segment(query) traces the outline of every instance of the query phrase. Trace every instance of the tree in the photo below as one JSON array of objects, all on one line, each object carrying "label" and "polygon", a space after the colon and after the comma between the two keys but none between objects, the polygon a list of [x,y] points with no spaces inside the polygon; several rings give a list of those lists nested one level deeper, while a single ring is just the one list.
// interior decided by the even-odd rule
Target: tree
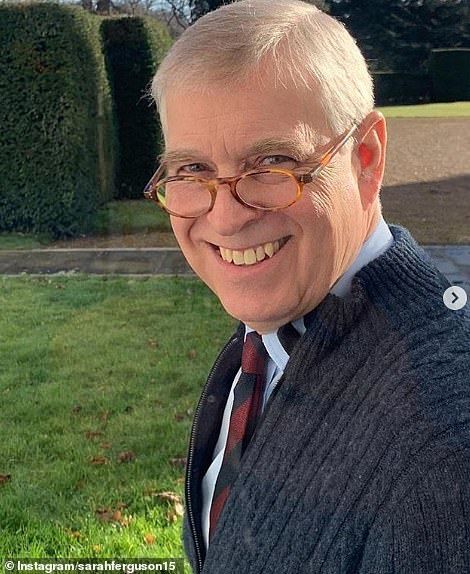
[{"label": "tree", "polygon": [[329,13],[341,20],[356,39],[367,59],[379,62],[380,69],[424,70],[432,48],[470,46],[469,17],[469,3],[465,0],[329,0],[328,5]]}]

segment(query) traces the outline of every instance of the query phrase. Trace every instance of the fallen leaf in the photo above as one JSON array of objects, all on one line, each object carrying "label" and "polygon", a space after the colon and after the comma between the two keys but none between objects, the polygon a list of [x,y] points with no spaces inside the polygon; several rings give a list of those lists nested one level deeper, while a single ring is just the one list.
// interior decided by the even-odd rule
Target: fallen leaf
[{"label": "fallen leaf", "polygon": [[184,456],[182,457],[175,457],[170,459],[170,464],[175,467],[181,468],[185,468],[186,466],[186,457]]},{"label": "fallen leaf", "polygon": [[125,503],[118,503],[118,508],[112,509],[114,508],[102,507],[95,510],[95,514],[98,520],[102,522],[109,523],[116,523],[122,526],[128,526],[132,519],[132,517],[122,515],[121,509],[127,506]]},{"label": "fallen leaf", "polygon": [[119,463],[123,463],[130,462],[134,461],[136,457],[135,453],[132,451],[123,451],[117,456],[117,460]]},{"label": "fallen leaf", "polygon": [[172,508],[167,512],[167,520],[171,523],[173,523],[177,521],[179,517],[183,516],[184,512],[184,508],[181,502],[176,502]]},{"label": "fallen leaf", "polygon": [[191,359],[195,359],[197,355],[197,353],[195,349],[191,349],[188,353],[188,358]]},{"label": "fallen leaf", "polygon": [[166,515],[168,522],[173,523],[177,521],[179,517],[183,515],[184,511],[182,500],[180,496],[173,492],[166,491],[164,492],[156,493],[155,495],[156,497],[171,503],[171,506]]},{"label": "fallen leaf", "polygon": [[5,484],[11,480],[11,474],[0,474],[0,486]]},{"label": "fallen leaf", "polygon": [[168,491],[164,491],[164,492],[155,493],[154,496],[163,500],[165,500],[174,503],[181,502],[181,497],[175,493],[173,492]]},{"label": "fallen leaf", "polygon": [[150,348],[158,348],[159,346],[158,340],[150,338],[152,339],[148,339],[147,343]]},{"label": "fallen leaf", "polygon": [[107,464],[109,463],[109,459],[107,457],[99,455],[95,455],[90,461],[90,463],[94,465],[102,465]]},{"label": "fallen leaf", "polygon": [[146,533],[144,536],[144,540],[146,544],[150,545],[155,543],[156,539],[156,537],[154,534],[150,533]]},{"label": "fallen leaf", "polygon": [[102,449],[110,449],[112,447],[111,443],[105,442],[106,443],[101,443],[100,446]]},{"label": "fallen leaf", "polygon": [[85,437],[90,440],[94,440],[94,439],[103,435],[103,432],[99,431],[95,431],[89,430],[85,432]]},{"label": "fallen leaf", "polygon": [[103,522],[110,522],[114,511],[108,508],[99,508],[95,510],[95,514],[98,519]]},{"label": "fallen leaf", "polygon": [[115,510],[112,515],[111,518],[112,521],[119,522],[122,520],[122,515],[121,510]]}]

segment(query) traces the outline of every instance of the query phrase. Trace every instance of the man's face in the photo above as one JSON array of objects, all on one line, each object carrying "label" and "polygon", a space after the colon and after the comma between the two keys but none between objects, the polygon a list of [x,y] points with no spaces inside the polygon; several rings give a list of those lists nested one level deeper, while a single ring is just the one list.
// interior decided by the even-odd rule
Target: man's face
[{"label": "man's face", "polygon": [[[318,305],[353,260],[364,240],[365,230],[365,217],[356,177],[357,166],[348,147],[336,156],[319,182],[305,186],[302,198],[289,208],[275,212],[262,212],[242,205],[233,198],[227,185],[220,186],[213,210],[207,214],[191,220],[171,217],[171,224],[182,251],[192,268],[217,296],[228,313],[262,333],[269,332],[290,321],[300,317]],[[184,161],[170,164],[169,174],[199,175],[206,178],[235,176],[258,166],[291,168],[297,166],[280,155],[292,157],[292,152],[281,146],[273,151],[247,156],[247,150],[257,142],[270,138],[294,140],[307,132],[314,149],[320,154],[326,150],[332,138],[326,128],[315,98],[294,90],[263,88],[254,82],[243,89],[226,89],[217,86],[204,94],[193,91],[168,92],[166,99],[166,152],[193,150]],[[252,264],[238,264],[224,260],[219,249],[230,250],[235,261],[245,260],[246,249],[265,256],[262,261]]]}]

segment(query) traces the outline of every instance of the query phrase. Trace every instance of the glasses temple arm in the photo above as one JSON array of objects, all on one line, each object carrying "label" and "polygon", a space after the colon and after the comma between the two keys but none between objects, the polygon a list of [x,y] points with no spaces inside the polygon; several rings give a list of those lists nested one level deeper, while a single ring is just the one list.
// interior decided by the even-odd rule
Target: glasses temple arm
[{"label": "glasses temple arm", "polygon": [[335,144],[329,149],[325,153],[321,158],[320,163],[322,167],[326,166],[331,160],[334,155],[339,151],[351,136],[359,125],[355,123],[350,129],[344,136],[344,137]]}]

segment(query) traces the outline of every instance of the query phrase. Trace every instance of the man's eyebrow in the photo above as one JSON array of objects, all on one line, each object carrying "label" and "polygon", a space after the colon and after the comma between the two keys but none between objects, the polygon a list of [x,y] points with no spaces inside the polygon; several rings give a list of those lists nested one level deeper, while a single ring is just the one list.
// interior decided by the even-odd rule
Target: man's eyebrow
[{"label": "man's eyebrow", "polygon": [[197,150],[185,149],[178,150],[165,150],[158,158],[160,163],[164,164],[177,163],[184,161],[192,160],[196,157],[202,155]]},{"label": "man's eyebrow", "polygon": [[307,145],[299,139],[290,137],[289,138],[283,137],[267,138],[256,142],[246,150],[246,157],[258,154],[264,154],[281,151],[281,150],[299,161],[305,160],[312,155],[314,149],[312,145]]},{"label": "man's eyebrow", "polygon": [[[298,161],[306,160],[314,154],[315,146],[311,142],[307,143],[295,138],[277,137],[270,137],[258,141],[248,147],[243,154],[243,159],[250,157],[257,154],[264,154],[281,151],[291,156]],[[165,150],[159,157],[160,163],[167,165],[174,163],[179,163],[185,161],[192,161],[195,159],[203,159],[203,154],[193,149],[180,149],[178,150]]]}]

